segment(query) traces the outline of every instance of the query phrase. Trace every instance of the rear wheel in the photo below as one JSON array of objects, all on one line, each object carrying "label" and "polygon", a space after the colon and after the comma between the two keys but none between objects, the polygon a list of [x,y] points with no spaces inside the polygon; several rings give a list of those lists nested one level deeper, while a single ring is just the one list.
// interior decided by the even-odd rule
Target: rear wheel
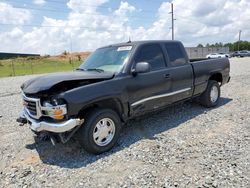
[{"label": "rear wheel", "polygon": [[118,139],[121,128],[121,122],[119,117],[115,111],[108,109],[96,109],[91,112],[87,114],[86,113],[85,121],[79,130],[77,135],[80,143],[86,151],[95,154],[99,154],[107,151],[111,149],[116,143]]},{"label": "rear wheel", "polygon": [[220,95],[220,87],[217,81],[213,80],[209,80],[207,87],[207,88],[204,93],[200,96],[200,102],[203,106],[208,107],[213,107],[217,105],[219,101]]}]

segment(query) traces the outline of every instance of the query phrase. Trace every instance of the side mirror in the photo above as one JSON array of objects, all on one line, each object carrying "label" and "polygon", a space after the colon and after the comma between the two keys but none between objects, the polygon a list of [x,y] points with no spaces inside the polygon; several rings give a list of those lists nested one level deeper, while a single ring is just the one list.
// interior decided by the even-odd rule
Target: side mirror
[{"label": "side mirror", "polygon": [[136,64],[135,69],[132,70],[132,74],[135,75],[138,73],[143,73],[150,72],[150,68],[151,68],[149,63],[147,62],[139,62],[137,63]]}]

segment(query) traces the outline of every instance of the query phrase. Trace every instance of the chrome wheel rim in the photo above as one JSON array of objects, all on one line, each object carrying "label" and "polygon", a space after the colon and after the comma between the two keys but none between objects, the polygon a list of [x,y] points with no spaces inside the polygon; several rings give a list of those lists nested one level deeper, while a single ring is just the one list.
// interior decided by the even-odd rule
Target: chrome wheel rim
[{"label": "chrome wheel rim", "polygon": [[219,93],[218,90],[219,89],[215,86],[214,85],[211,89],[210,96],[211,102],[214,103],[217,101]]},{"label": "chrome wheel rim", "polygon": [[102,118],[95,126],[93,132],[93,138],[95,143],[99,146],[105,146],[109,144],[113,139],[115,134],[115,124],[113,120],[109,118]]}]

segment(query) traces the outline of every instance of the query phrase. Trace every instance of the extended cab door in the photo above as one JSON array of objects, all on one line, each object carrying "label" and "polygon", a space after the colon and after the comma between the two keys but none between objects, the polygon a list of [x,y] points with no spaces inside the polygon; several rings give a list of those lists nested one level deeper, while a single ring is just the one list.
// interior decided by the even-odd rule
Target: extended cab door
[{"label": "extended cab door", "polygon": [[167,57],[168,61],[168,71],[169,77],[171,81],[171,86],[170,90],[171,92],[168,99],[167,99],[169,103],[170,99],[172,103],[185,99],[192,97],[193,89],[193,82],[194,78],[192,65],[188,62],[188,58],[185,50],[183,46],[180,42],[168,42],[164,43],[165,50],[165,54]]},{"label": "extended cab door", "polygon": [[128,87],[130,106],[132,111],[130,112],[134,115],[140,114],[150,110],[158,108],[165,105],[166,100],[164,99],[164,95],[169,92],[170,92],[171,88],[171,83],[168,77],[168,71],[166,65],[165,57],[163,53],[163,49],[161,45],[157,43],[151,44],[145,44],[140,46],[135,55],[134,60],[133,67],[135,67],[136,63],[142,62],[146,62],[150,64],[151,68],[150,72],[144,73],[139,73],[135,76],[133,76],[129,79],[127,83]]}]

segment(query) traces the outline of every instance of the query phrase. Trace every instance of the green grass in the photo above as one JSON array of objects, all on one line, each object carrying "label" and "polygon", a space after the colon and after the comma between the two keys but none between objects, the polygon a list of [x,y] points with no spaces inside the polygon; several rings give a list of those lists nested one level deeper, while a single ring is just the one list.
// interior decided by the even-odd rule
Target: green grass
[{"label": "green grass", "polygon": [[83,62],[76,60],[74,60],[70,63],[69,59],[64,59],[48,58],[41,57],[37,58],[20,58],[4,60],[0,60],[0,77],[16,76],[23,75],[38,74],[56,72],[70,71],[74,70],[79,67],[79,65]]}]

